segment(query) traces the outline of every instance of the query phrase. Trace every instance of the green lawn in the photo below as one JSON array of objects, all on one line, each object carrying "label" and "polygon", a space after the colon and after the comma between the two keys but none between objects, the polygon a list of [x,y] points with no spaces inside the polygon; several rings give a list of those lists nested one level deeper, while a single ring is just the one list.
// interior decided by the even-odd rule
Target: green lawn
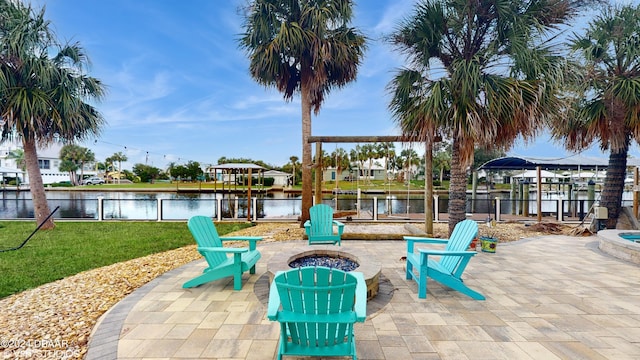
[{"label": "green lawn", "polygon": [[[0,252],[0,298],[88,270],[185,246],[194,243],[185,222],[68,222],[58,221],[54,230],[39,230],[20,250]],[[36,222],[0,221],[0,250],[18,247],[36,228]],[[249,223],[221,223],[216,225],[221,235],[251,226]]]}]

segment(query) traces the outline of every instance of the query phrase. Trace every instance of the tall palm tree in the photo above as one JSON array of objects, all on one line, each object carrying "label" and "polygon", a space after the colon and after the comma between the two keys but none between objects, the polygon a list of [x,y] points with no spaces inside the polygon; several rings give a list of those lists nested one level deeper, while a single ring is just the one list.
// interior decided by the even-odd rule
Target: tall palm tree
[{"label": "tall palm tree", "polygon": [[562,103],[556,95],[559,90],[562,57],[555,53],[550,41],[551,31],[564,24],[576,14],[580,0],[477,0],[423,0],[416,5],[411,16],[402,22],[389,38],[407,57],[408,67],[399,70],[389,87],[394,96],[391,107],[404,135],[416,141],[426,141],[437,133],[452,140],[451,177],[449,196],[449,232],[465,218],[467,171],[473,160],[473,151],[476,146],[508,149],[519,136],[526,140],[536,135],[548,119],[559,115]]},{"label": "tall palm tree", "polygon": [[99,100],[104,94],[104,87],[100,81],[85,74],[89,61],[83,49],[77,44],[59,44],[50,28],[50,24],[44,17],[44,9],[37,11],[20,1],[0,0],[0,115],[4,121],[1,126],[2,140],[17,136],[22,142],[33,201],[36,222],[42,225],[43,230],[54,228],[55,224],[52,218],[45,221],[50,212],[39,167],[37,155],[37,146],[46,146],[56,141],[78,141],[97,134],[104,121],[96,109],[84,101]]},{"label": "tall palm tree", "polygon": [[291,100],[297,92],[301,97],[302,123],[302,204],[301,224],[309,218],[309,209],[312,204],[312,153],[311,144],[307,141],[311,133],[311,110],[318,114],[325,97],[331,89],[344,86],[356,78],[358,68],[363,58],[365,47],[365,37],[356,29],[349,26],[352,16],[353,0],[252,0],[245,14],[245,32],[241,35],[240,44],[248,53],[250,60],[249,69],[252,77],[264,86],[273,86],[283,93],[285,100]]},{"label": "tall palm tree", "polygon": [[627,5],[620,7],[607,7],[589,23],[588,29],[584,35],[574,35],[571,44],[581,70],[575,82],[577,86],[575,94],[577,101],[574,108],[568,114],[569,121],[562,121],[554,123],[554,133],[558,139],[563,139],[570,150],[581,150],[597,140],[602,151],[609,150],[609,162],[599,205],[608,208],[607,228],[615,228],[620,211],[626,171],[627,157],[631,140],[640,141],[640,5]]}]

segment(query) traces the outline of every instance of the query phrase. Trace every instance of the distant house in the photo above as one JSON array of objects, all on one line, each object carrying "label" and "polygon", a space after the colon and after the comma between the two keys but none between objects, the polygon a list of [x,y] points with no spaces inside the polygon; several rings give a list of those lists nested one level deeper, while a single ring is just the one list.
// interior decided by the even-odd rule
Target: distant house
[{"label": "distant house", "polygon": [[339,181],[350,180],[354,181],[357,180],[385,180],[385,171],[384,167],[376,163],[373,163],[370,170],[368,162],[365,164],[363,169],[359,169],[356,165],[353,165],[351,170],[349,169],[342,169],[341,174],[337,175],[337,169],[333,167],[326,168],[323,172],[323,181],[336,181],[336,177]]},{"label": "distant house", "polygon": [[62,145],[57,144],[53,144],[45,149],[38,149],[38,161],[42,177],[43,183],[46,184],[56,183],[62,181],[68,181],[70,180],[68,172],[61,172],[59,168],[61,161],[59,156]]},{"label": "distant house", "polygon": [[[37,152],[39,165],[42,177],[43,184],[50,184],[62,181],[69,181],[69,172],[60,172],[59,168],[61,161],[59,156],[62,145],[55,143],[45,148],[38,148]],[[21,170],[15,160],[11,157],[11,153],[16,150],[22,149],[22,144],[16,141],[4,141],[0,147],[0,165],[3,169],[2,173],[2,177],[13,177],[18,176],[21,183],[29,183],[28,173]],[[87,170],[83,171],[85,175],[94,175],[96,171]]]},{"label": "distant house", "polygon": [[284,187],[289,185],[290,179],[292,175],[281,171],[273,170],[268,170],[263,172],[263,177],[266,178],[273,178],[274,180],[273,186],[279,186]]}]

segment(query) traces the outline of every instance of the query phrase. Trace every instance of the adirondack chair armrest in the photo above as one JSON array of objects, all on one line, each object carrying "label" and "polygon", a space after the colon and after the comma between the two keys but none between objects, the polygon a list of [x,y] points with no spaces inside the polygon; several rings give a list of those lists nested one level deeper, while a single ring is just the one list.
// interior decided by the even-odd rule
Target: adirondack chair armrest
[{"label": "adirondack chair armrest", "polygon": [[427,243],[440,244],[444,244],[448,243],[449,239],[433,238],[423,237],[403,236],[404,240],[409,241],[416,243]]},{"label": "adirondack chair armrest", "polygon": [[403,240],[407,241],[407,253],[411,253],[410,254],[414,252],[414,247],[415,243],[428,244],[446,244],[448,241],[448,239],[429,238],[425,237],[403,236]]},{"label": "adirondack chair armrest", "polygon": [[311,226],[311,222],[310,220],[306,220],[303,226],[304,226],[305,230],[305,233],[308,235],[310,232]]},{"label": "adirondack chair armrest", "polygon": [[263,237],[240,236],[232,236],[230,237],[220,237],[221,241],[249,241],[249,250],[256,250],[256,245],[257,241],[262,241]]},{"label": "adirondack chair armrest", "polygon": [[356,321],[360,322],[364,322],[366,318],[367,294],[367,288],[365,280],[363,274],[360,272],[351,272],[351,274],[355,276],[357,280],[356,291],[356,300],[354,308],[356,315]]},{"label": "adirondack chair armrest", "polygon": [[[273,281],[270,286],[270,290],[269,294],[267,314],[267,318],[272,321],[276,321],[278,318],[278,311],[280,308],[281,304],[276,283]],[[276,275],[277,275],[283,271],[278,271]]]},{"label": "adirondack chair armrest", "polygon": [[337,226],[338,228],[338,235],[342,236],[344,229],[344,223],[341,222],[336,220],[333,220],[333,224]]},{"label": "adirondack chair armrest", "polygon": [[262,237],[261,237],[241,236],[233,236],[229,237],[221,237],[219,238],[223,241],[260,241],[264,238]]},{"label": "adirondack chair armrest", "polygon": [[477,252],[473,251],[448,251],[444,250],[426,249],[419,249],[420,253],[422,253],[428,255],[432,255],[453,256],[469,256],[469,257],[473,256],[477,254]]},{"label": "adirondack chair armrest", "polygon": [[198,252],[213,252],[234,253],[242,253],[247,252],[250,250],[246,248],[228,248],[224,247],[220,248],[216,247],[199,247],[197,248]]}]

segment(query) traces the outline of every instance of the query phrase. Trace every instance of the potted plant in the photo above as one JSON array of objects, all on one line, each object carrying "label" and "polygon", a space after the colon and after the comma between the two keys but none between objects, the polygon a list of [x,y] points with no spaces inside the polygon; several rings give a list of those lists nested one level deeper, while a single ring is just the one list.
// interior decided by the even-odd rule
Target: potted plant
[{"label": "potted plant", "polygon": [[494,229],[495,225],[495,221],[487,221],[487,226],[488,230],[485,235],[479,236],[480,244],[482,252],[495,253],[496,251],[497,244],[499,239],[496,237]]}]

